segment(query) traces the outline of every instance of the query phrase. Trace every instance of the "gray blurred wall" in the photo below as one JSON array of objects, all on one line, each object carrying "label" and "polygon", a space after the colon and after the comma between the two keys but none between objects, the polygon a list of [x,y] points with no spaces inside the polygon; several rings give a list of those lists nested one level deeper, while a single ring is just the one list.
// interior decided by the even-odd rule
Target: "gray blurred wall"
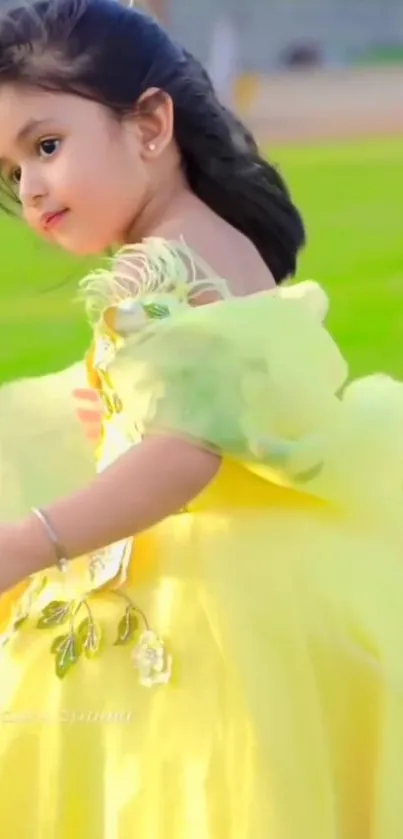
[{"label": "gray blurred wall", "polygon": [[362,52],[375,47],[403,45],[403,0],[165,0],[165,19],[170,32],[182,42],[204,62],[208,61],[213,25],[221,13],[231,16],[241,35],[239,53],[239,72],[264,72],[278,68],[285,50],[292,45],[301,42],[311,43],[319,47],[327,66],[341,66],[356,58]]}]

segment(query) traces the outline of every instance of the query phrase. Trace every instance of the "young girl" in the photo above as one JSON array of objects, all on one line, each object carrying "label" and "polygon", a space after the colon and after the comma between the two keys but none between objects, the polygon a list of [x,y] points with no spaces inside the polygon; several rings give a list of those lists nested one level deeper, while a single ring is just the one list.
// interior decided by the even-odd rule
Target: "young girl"
[{"label": "young girl", "polygon": [[[46,506],[0,528],[1,615],[4,645],[0,655],[0,809],[5,832],[17,839],[337,839],[399,839],[402,825],[401,765],[403,760],[403,560],[402,487],[403,471],[403,387],[387,378],[375,377],[346,386],[347,367],[322,324],[327,300],[313,284],[282,291],[275,285],[292,273],[304,236],[301,220],[278,173],[260,158],[252,138],[218,102],[202,68],[145,15],[110,0],[43,0],[12,9],[0,26],[0,159],[5,188],[13,190],[28,224],[48,240],[76,253],[95,253],[121,244],[111,264],[85,281],[82,290],[93,326],[93,345],[88,357],[88,382],[103,406],[102,436],[97,442],[98,475],[77,492],[56,495]],[[48,456],[34,475],[39,499],[49,464],[63,460],[49,436]],[[65,469],[71,471],[72,450],[65,448]]]}]

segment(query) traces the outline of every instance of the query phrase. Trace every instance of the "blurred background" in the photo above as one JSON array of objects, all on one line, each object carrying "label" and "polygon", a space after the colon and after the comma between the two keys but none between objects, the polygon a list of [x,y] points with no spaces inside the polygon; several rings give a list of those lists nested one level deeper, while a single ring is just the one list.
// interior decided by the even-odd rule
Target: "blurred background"
[{"label": "blurred background", "polygon": [[[403,377],[403,102],[403,0],[247,0],[150,0],[148,7],[170,31],[207,66],[222,100],[237,111],[256,134],[262,149],[284,172],[305,218],[309,237],[297,279],[314,278],[323,284],[331,298],[330,327],[349,358],[353,375],[383,370]],[[58,369],[78,359],[90,337],[79,305],[73,302],[78,281],[89,266],[66,257],[38,241],[16,221],[4,216],[0,221],[2,256],[0,283],[0,382],[17,376],[34,375]]]}]

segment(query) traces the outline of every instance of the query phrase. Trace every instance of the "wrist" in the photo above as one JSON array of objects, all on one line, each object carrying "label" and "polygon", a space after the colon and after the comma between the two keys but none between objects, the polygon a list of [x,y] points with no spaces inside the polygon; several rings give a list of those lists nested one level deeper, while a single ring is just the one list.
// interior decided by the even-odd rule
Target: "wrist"
[{"label": "wrist", "polygon": [[24,570],[24,576],[28,576],[41,571],[54,565],[56,560],[54,547],[41,521],[32,513],[25,519],[16,526],[16,537],[18,561]]}]

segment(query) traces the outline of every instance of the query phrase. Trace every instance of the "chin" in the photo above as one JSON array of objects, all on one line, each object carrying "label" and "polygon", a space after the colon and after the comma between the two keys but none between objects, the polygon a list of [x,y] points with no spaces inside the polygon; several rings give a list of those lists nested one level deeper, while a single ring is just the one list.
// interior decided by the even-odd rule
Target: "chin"
[{"label": "chin", "polygon": [[86,240],[60,237],[54,242],[58,247],[75,256],[82,257],[98,256],[103,254],[106,250],[112,246],[112,243],[108,242],[105,243],[98,240]]}]

